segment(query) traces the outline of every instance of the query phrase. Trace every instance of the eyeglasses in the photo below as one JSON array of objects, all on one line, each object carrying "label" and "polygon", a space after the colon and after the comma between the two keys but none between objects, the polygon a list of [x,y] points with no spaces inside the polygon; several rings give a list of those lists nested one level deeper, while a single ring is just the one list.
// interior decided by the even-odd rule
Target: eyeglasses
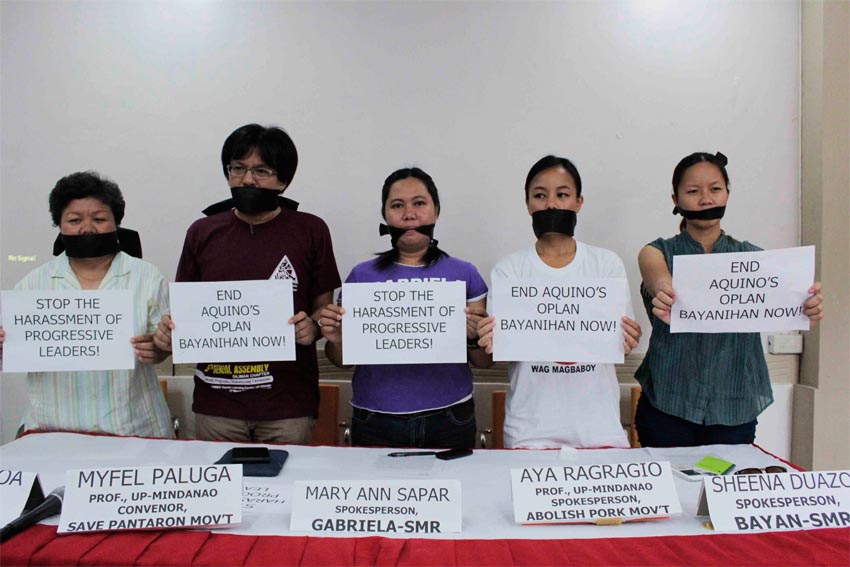
[{"label": "eyeglasses", "polygon": [[782,466],[774,465],[763,468],[754,467],[746,468],[737,471],[733,474],[740,475],[757,474],[770,473],[774,474],[783,473],[787,472],[787,469]]},{"label": "eyeglasses", "polygon": [[249,168],[238,164],[236,165],[228,165],[227,170],[229,175],[234,178],[243,178],[249,170],[253,177],[260,180],[267,180],[277,175],[277,172],[267,167],[251,167]]}]

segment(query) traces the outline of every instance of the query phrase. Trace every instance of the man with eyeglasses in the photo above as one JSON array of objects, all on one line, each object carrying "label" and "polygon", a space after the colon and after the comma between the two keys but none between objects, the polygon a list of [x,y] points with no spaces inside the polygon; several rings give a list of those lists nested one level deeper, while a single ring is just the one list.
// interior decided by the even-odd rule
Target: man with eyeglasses
[{"label": "man with eyeglasses", "polygon": [[[322,307],[332,302],[333,290],[341,285],[328,228],[320,218],[297,210],[297,203],[281,196],[294,176],[298,160],[296,147],[288,134],[279,128],[249,124],[236,129],[225,141],[221,155],[223,171],[233,196],[204,210],[208,216],[193,223],[188,229],[176,276],[178,282],[287,279],[292,281],[295,314],[287,323],[295,324],[296,361],[260,361],[249,363],[199,363],[196,367],[193,405],[197,437],[206,440],[305,444],[309,442],[318,408],[318,368],[314,342],[321,336],[316,322]],[[176,325],[167,314],[160,322],[154,341],[163,350],[171,350],[171,331]],[[246,365],[252,368],[249,375],[241,371]]]}]

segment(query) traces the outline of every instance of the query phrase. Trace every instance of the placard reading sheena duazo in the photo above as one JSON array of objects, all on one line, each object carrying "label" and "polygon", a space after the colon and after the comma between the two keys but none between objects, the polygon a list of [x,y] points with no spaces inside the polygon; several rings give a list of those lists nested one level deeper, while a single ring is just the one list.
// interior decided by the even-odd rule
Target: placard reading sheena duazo
[{"label": "placard reading sheena duazo", "polygon": [[2,291],[2,325],[6,334],[3,352],[3,368],[4,372],[82,371],[131,369],[135,367],[134,353],[130,340],[134,335],[133,294],[128,290],[84,291]]},{"label": "placard reading sheena duazo", "polygon": [[291,280],[250,280],[223,282],[179,282],[170,284],[171,315],[175,325],[172,343],[174,363],[274,361],[295,360],[295,326],[287,322],[293,315],[293,302]]},{"label": "placard reading sheena duazo", "polygon": [[242,465],[197,465],[188,466],[69,470],[66,474],[65,492],[58,533],[117,530],[158,529],[235,525],[242,522]]},{"label": "placard reading sheena duazo", "polygon": [[815,246],[755,252],[683,255],[673,257],[673,288],[676,296],[671,312],[670,333],[691,332],[714,333],[808,330],[811,324],[802,307],[809,295],[808,291],[814,281]]},{"label": "placard reading sheena duazo", "polygon": [[662,519],[682,512],[675,488],[669,462],[651,462],[574,465],[551,467],[533,467],[511,470],[512,488],[515,522],[523,524],[576,523],[612,523],[640,519]]},{"label": "placard reading sheena duazo", "polygon": [[540,361],[547,360],[610,363],[623,363],[624,351],[621,318],[627,314],[628,296],[626,280],[622,278],[579,278],[567,280],[541,279],[511,279],[494,277],[492,283],[492,313],[496,316],[493,340],[493,358],[497,361]]},{"label": "placard reading sheena duazo", "polygon": [[705,479],[699,505],[698,515],[710,515],[715,530],[743,532],[797,530],[823,528],[850,527],[850,471],[812,471],[802,472],[713,476]]},{"label": "placard reading sheena duazo", "polygon": [[457,480],[381,480],[373,481],[297,481],[293,484],[290,530],[322,533],[333,532],[360,532],[380,534],[435,534],[461,531],[462,514],[461,497],[461,483]]},{"label": "placard reading sheena duazo", "polygon": [[342,299],[345,310],[342,320],[344,364],[405,364],[428,363],[465,363],[467,359],[466,338],[466,287],[463,281],[449,282],[407,282],[347,283],[342,285]]}]

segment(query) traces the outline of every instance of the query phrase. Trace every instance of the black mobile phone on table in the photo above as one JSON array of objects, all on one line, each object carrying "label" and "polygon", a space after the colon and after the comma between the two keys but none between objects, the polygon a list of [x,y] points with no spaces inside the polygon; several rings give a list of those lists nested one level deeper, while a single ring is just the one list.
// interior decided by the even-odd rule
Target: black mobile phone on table
[{"label": "black mobile phone on table", "polygon": [[451,460],[460,458],[472,455],[473,451],[470,449],[462,448],[457,449],[452,449],[444,451],[440,451],[435,454],[438,459],[445,460]]},{"label": "black mobile phone on table", "polygon": [[268,447],[234,447],[232,450],[232,462],[235,464],[258,463],[270,463],[270,455]]}]

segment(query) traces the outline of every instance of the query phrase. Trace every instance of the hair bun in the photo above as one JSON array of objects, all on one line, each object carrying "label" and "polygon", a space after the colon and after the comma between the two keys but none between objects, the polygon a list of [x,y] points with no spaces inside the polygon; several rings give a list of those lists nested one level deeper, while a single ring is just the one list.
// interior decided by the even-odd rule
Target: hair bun
[{"label": "hair bun", "polygon": [[721,164],[725,167],[728,163],[728,158],[722,153],[718,151],[719,152],[716,152],[715,156]]}]

